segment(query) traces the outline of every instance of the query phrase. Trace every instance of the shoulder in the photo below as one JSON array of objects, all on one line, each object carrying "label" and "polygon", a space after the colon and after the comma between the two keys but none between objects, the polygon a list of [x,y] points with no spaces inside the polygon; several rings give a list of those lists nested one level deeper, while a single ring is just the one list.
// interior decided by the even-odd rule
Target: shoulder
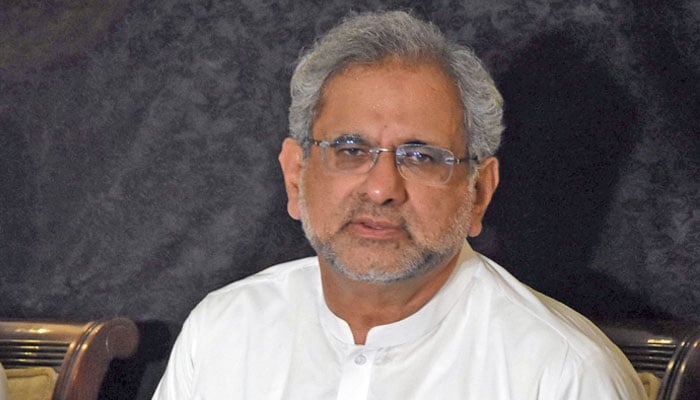
[{"label": "shoulder", "polygon": [[246,278],[231,283],[206,295],[204,299],[192,310],[185,323],[197,327],[206,327],[206,331],[215,332],[218,326],[227,331],[231,326],[238,326],[244,321],[251,323],[258,321],[262,323],[280,313],[285,314],[292,308],[302,305],[307,306],[314,303],[318,297],[321,290],[317,259],[313,256],[272,266]]},{"label": "shoulder", "polygon": [[483,267],[477,273],[475,277],[482,287],[478,289],[490,294],[490,301],[494,301],[494,317],[515,322],[522,327],[522,331],[517,333],[537,332],[539,336],[564,344],[585,358],[592,349],[596,349],[601,344],[606,346],[611,344],[605,335],[589,320],[581,314],[562,303],[531,288],[518,280],[502,267],[486,257],[479,255]]},{"label": "shoulder", "polygon": [[[559,394],[565,392],[571,394],[568,398],[624,398],[637,399],[641,389],[636,372],[622,352],[590,320],[564,304],[537,291],[520,282],[502,267],[485,257],[480,255],[483,266],[474,276],[481,286],[480,291],[487,293],[492,304],[493,324],[501,328],[504,342],[524,350],[524,358],[534,357],[538,359],[545,371],[542,378],[550,383],[542,387],[557,388]],[[588,394],[582,397],[573,396],[574,392]],[[623,397],[608,397],[613,392]]]},{"label": "shoulder", "polygon": [[196,306],[193,312],[207,310],[211,311],[225,309],[239,302],[251,302],[262,301],[265,305],[278,300],[284,300],[291,294],[298,295],[293,291],[303,289],[315,291],[320,288],[320,280],[317,257],[309,257],[279,264],[272,266],[245,278],[231,283],[221,288],[211,292]]}]

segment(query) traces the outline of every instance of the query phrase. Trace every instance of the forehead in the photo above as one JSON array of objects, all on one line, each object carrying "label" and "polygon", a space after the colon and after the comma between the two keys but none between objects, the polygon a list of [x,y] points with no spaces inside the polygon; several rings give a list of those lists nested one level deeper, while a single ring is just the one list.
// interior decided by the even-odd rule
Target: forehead
[{"label": "forehead", "polygon": [[441,67],[432,62],[407,63],[390,57],[379,63],[369,65],[353,64],[338,72],[327,81],[323,88],[313,129],[314,136],[353,133],[381,142],[420,140],[430,143],[450,146],[463,144],[463,110],[457,86]]}]

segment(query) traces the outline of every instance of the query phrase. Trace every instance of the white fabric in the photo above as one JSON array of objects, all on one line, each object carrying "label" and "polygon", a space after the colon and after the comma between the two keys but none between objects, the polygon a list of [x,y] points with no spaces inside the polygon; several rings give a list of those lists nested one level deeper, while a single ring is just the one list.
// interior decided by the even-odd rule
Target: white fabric
[{"label": "white fabric", "polygon": [[307,258],[275,266],[209,294],[190,314],[175,345],[166,371],[154,396],[155,400],[194,399],[304,399],[375,400],[436,399],[514,400],[545,399],[645,399],[644,390],[634,370],[621,352],[588,320],[565,306],[524,286],[502,268],[465,246],[460,256],[459,267],[438,294],[418,312],[399,322],[373,328],[369,333],[365,345],[355,345],[349,327],[328,309],[323,299],[317,258]]},{"label": "white fabric", "polygon": [[8,393],[8,384],[6,375],[3,367],[1,363],[0,365],[0,400],[7,400],[8,398],[7,391]]}]

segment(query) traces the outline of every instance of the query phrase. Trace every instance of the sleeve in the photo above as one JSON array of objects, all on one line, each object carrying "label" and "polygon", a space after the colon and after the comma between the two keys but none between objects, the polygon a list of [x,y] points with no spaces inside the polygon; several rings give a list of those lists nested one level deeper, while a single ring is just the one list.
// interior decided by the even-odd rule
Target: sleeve
[{"label": "sleeve", "polygon": [[0,400],[7,400],[8,397],[7,392],[8,391],[7,384],[7,378],[3,367],[1,363],[0,365]]},{"label": "sleeve", "polygon": [[620,353],[614,351],[606,356],[599,354],[589,354],[584,360],[577,357],[564,366],[553,400],[586,400],[590,399],[605,400],[647,400],[647,395],[638,375],[626,358]]},{"label": "sleeve", "polygon": [[181,331],[177,338],[173,348],[165,371],[160,381],[152,398],[154,400],[188,400],[192,398],[193,380],[195,369],[195,358],[197,339],[197,325],[193,314],[191,314],[184,323]]}]

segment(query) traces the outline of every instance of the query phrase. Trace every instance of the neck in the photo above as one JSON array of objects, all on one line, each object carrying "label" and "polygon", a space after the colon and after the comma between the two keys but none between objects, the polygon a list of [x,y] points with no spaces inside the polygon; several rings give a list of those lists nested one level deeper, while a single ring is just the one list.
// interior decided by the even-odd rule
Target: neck
[{"label": "neck", "polygon": [[368,332],[375,326],[384,325],[401,320],[413,314],[429,302],[449,278],[456,265],[459,252],[446,263],[434,268],[426,273],[406,280],[388,283],[378,283],[353,280],[336,270],[319,257],[323,290],[326,302],[330,310],[337,316],[347,322],[351,330],[356,344],[365,344]]}]

